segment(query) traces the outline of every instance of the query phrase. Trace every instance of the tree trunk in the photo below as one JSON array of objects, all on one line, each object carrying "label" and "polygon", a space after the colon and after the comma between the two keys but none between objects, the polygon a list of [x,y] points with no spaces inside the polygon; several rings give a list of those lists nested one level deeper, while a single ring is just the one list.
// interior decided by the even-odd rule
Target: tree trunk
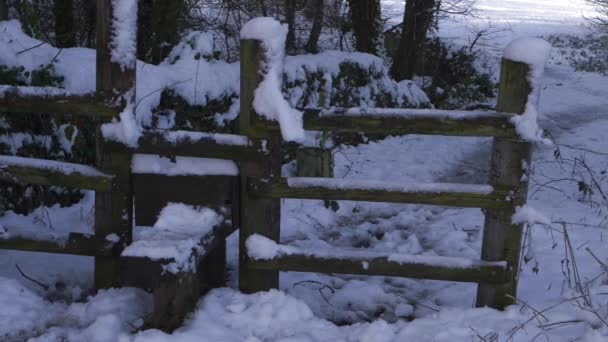
[{"label": "tree trunk", "polygon": [[168,56],[172,47],[179,42],[180,32],[183,26],[185,7],[183,0],[140,0],[138,6],[138,58],[149,63],[158,64]]},{"label": "tree trunk", "polygon": [[7,0],[0,0],[0,21],[8,20],[8,7]]},{"label": "tree trunk", "polygon": [[295,31],[296,27],[295,18],[296,4],[296,0],[285,0],[285,13],[286,19],[288,26],[288,32],[286,40],[286,48],[288,53],[293,53],[296,49],[296,36]]},{"label": "tree trunk", "polygon": [[379,0],[349,0],[350,13],[353,29],[356,50],[362,52],[373,54],[378,54],[381,41],[380,37],[382,28],[380,23],[381,9]]},{"label": "tree trunk", "polygon": [[53,11],[55,18],[55,45],[60,48],[74,47],[76,44],[76,38],[75,33],[73,0],[55,0],[53,6]]},{"label": "tree trunk", "polygon": [[305,50],[310,53],[314,53],[318,52],[318,41],[323,27],[324,13],[325,13],[324,2],[323,0],[312,0],[312,4],[311,8],[314,12],[313,17],[313,23],[310,34],[309,39],[305,47]]},{"label": "tree trunk", "polygon": [[432,25],[435,13],[439,0],[407,0],[400,42],[396,55],[395,55],[391,72],[393,77],[398,81],[406,79],[412,79],[417,71],[416,68],[419,60],[424,53],[424,48],[426,44],[426,37]]}]

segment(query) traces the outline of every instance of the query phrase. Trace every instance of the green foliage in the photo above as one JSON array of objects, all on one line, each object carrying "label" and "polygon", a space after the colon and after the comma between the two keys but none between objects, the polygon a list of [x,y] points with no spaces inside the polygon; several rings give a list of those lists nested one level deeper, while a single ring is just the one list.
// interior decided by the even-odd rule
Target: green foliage
[{"label": "green foliage", "polygon": [[[91,120],[75,119],[69,115],[33,114],[0,114],[0,154],[8,155],[13,154],[26,157],[49,159],[92,165],[95,159],[95,125]],[[33,186],[26,186],[0,181],[0,214],[5,210],[12,210],[20,214],[27,214],[41,205],[70,205],[80,200],[83,196],[79,190],[71,190],[55,187]],[[56,73],[53,65],[42,65],[37,69],[30,72],[21,67],[8,67],[0,64],[0,84],[5,84],[19,86],[49,86],[58,87],[62,86],[64,78]],[[63,141],[74,142],[69,150],[65,149]]]},{"label": "green foliage", "polygon": [[435,38],[429,42],[424,61],[431,61],[425,64],[425,74],[430,75],[430,81],[422,87],[435,107],[443,109],[459,109],[475,103],[482,103],[496,96],[496,84],[489,73],[480,72],[475,64],[477,56],[464,47],[454,51],[439,39]]}]

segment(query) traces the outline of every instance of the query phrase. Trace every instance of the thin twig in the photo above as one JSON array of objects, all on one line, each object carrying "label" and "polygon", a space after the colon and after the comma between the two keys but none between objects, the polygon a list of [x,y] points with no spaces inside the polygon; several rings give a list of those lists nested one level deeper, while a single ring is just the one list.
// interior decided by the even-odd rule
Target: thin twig
[{"label": "thin twig", "polygon": [[50,287],[51,286],[49,286],[45,284],[26,275],[21,269],[18,264],[15,264],[16,269],[18,270],[22,277],[40,286],[46,291],[48,291]]}]

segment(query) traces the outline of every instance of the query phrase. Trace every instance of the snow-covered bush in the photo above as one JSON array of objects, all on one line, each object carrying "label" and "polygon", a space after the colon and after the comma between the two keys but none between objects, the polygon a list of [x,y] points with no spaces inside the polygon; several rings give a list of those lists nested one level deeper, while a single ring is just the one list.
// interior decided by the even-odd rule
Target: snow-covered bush
[{"label": "snow-covered bush", "polygon": [[381,58],[368,54],[352,52],[327,51],[314,55],[287,56],[284,74],[283,92],[293,106],[300,108],[333,107],[380,107],[423,108],[430,107],[430,103],[426,95],[417,85],[410,81],[395,82],[389,75],[389,68]]}]

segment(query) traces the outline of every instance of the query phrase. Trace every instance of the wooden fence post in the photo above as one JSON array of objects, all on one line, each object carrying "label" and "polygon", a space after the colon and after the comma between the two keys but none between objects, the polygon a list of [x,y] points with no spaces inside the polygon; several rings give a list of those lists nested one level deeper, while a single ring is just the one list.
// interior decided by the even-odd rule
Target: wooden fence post
[{"label": "wooden fence post", "polygon": [[[130,243],[133,223],[133,207],[131,169],[131,155],[126,153],[108,152],[104,147],[104,137],[98,128],[96,139],[96,162],[98,169],[116,176],[114,191],[107,193],[96,192],[95,203],[95,234],[101,237],[105,237],[111,234],[117,234],[125,243]],[[113,13],[111,0],[97,0],[97,94],[111,101],[121,101],[125,107],[129,102],[134,101],[136,76],[135,63],[130,67],[125,67],[111,60],[112,19]],[[119,285],[119,256],[95,257],[95,288],[106,288]]]},{"label": "wooden fence post", "polygon": [[[532,144],[526,141],[495,138],[493,143],[490,176],[490,184],[496,187],[506,187],[514,190],[511,195],[511,206],[505,209],[486,209],[481,259],[487,261],[494,261],[507,260],[509,277],[507,283],[496,285],[480,283],[478,287],[476,306],[481,307],[486,306],[501,309],[515,303],[523,228],[523,224],[512,224],[512,217],[517,206],[522,206],[526,203],[528,187],[528,165],[531,165],[532,151]],[[503,59],[502,62],[497,111],[501,112],[523,114],[532,90],[529,78],[531,67],[524,63]]]},{"label": "wooden fence post", "polygon": [[280,238],[280,199],[254,198],[247,191],[247,177],[261,178],[280,177],[282,161],[281,148],[281,137],[278,132],[268,130],[252,123],[256,114],[252,107],[255,90],[261,81],[260,67],[264,57],[264,52],[261,42],[256,40],[241,40],[241,53],[240,57],[241,69],[241,91],[239,129],[241,134],[251,137],[263,137],[267,140],[266,147],[269,154],[266,160],[241,162],[240,169],[241,178],[240,191],[240,237],[239,258],[240,262],[239,275],[239,287],[242,292],[249,293],[268,290],[279,286],[279,272],[275,270],[254,270],[249,267],[249,259],[247,255],[246,241],[252,234],[259,234],[278,242]]}]

